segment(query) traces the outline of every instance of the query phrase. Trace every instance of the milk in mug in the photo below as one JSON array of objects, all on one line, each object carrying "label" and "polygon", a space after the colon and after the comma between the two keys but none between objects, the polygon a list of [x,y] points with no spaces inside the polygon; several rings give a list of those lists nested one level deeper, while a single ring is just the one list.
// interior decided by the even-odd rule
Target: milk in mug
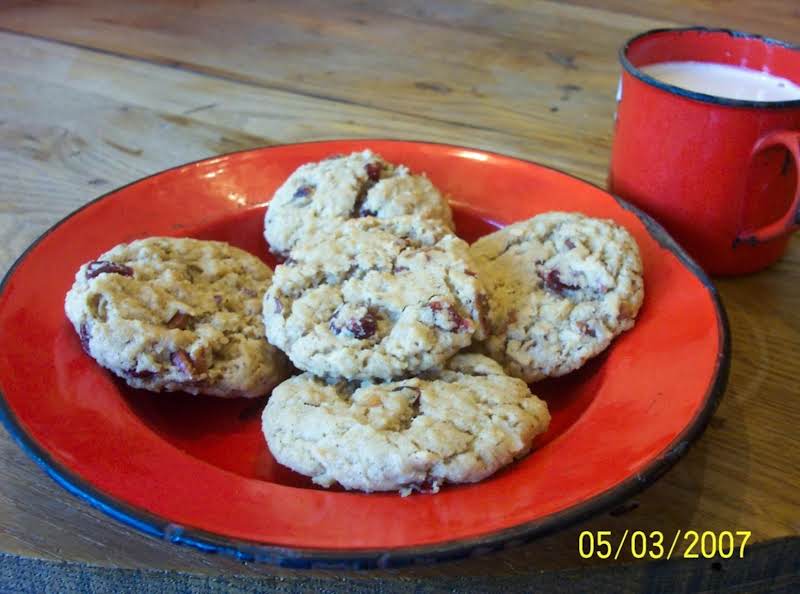
[{"label": "milk in mug", "polygon": [[752,101],[768,102],[800,100],[800,86],[787,79],[764,72],[741,67],[715,63],[692,61],[672,61],[651,64],[638,68],[643,72],[662,82],[688,90],[724,98]]}]

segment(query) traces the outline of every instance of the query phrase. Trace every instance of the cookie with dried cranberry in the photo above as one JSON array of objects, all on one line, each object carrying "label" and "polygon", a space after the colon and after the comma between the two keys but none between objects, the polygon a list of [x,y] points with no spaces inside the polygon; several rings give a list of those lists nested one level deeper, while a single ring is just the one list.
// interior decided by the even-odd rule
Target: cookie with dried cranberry
[{"label": "cookie with dried cranberry", "polygon": [[261,397],[288,375],[288,365],[285,356],[265,340],[261,310],[263,296],[272,276],[272,270],[255,256],[225,243],[184,238],[152,237],[117,246],[80,268],[73,286],[67,294],[65,309],[87,353],[99,363],[133,387],[155,391],[181,391],[225,397]]},{"label": "cookie with dried cranberry", "polygon": [[273,252],[285,256],[300,241],[321,233],[347,219],[370,216],[385,218],[407,215],[436,219],[453,229],[452,216],[449,204],[424,174],[412,174],[406,166],[390,164],[369,150],[344,156],[338,156],[314,163],[305,164],[292,173],[275,193],[265,216],[265,237]]},{"label": "cookie with dried cranberry", "polygon": [[644,297],[642,269],[638,246],[628,231],[611,221],[587,217],[577,213],[549,212],[508,226],[475,242],[470,250],[489,295],[490,305],[490,336],[481,345],[484,351],[502,364],[508,373],[530,382],[571,372],[608,347],[614,337],[632,327]]},{"label": "cookie with dried cranberry", "polygon": [[316,241],[298,244],[287,263],[276,268],[272,283],[265,296],[263,311],[267,336],[270,342],[288,354],[295,366],[320,376],[387,380],[411,376],[440,365],[458,351],[485,335],[486,297],[468,253],[468,245],[437,221],[405,216],[388,219],[369,217],[345,221]]},{"label": "cookie with dried cranberry", "polygon": [[524,382],[505,374],[499,364],[482,355],[460,354],[448,361],[444,368],[410,379],[378,384],[366,382],[326,381],[309,373],[294,377],[276,387],[262,415],[262,428],[270,450],[277,461],[325,487],[337,483],[346,488],[367,491],[398,491],[405,496],[413,491],[437,492],[443,483],[470,483],[480,481],[530,451],[534,438],[547,429],[550,418],[546,403],[532,394]]}]

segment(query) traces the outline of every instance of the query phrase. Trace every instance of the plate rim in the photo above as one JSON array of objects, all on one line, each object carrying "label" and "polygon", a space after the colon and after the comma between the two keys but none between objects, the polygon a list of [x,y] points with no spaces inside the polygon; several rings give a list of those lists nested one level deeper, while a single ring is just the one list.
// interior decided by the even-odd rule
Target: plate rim
[{"label": "plate rim", "polygon": [[630,203],[595,184],[559,169],[521,158],[483,149],[437,142],[384,138],[339,138],[261,146],[211,156],[174,166],[140,178],[106,192],[64,216],[33,241],[13,263],[0,282],[0,296],[16,270],[40,243],[63,224],[84,210],[128,187],[175,170],[240,154],[290,147],[340,142],[432,145],[454,149],[467,150],[514,160],[552,171],[602,191],[638,218],[661,247],[671,252],[704,286],[713,304],[720,338],[713,378],[704,396],[702,406],[684,428],[643,470],[589,499],[538,519],[476,537],[455,539],[427,545],[386,549],[328,549],[279,546],[229,537],[200,529],[180,526],[167,519],[109,496],[54,459],[23,427],[0,389],[0,421],[17,444],[41,469],[65,490],[116,520],[147,535],[210,553],[220,553],[244,562],[262,562],[283,567],[303,569],[353,569],[392,568],[421,563],[436,563],[469,557],[523,544],[563,529],[610,509],[653,484],[685,455],[691,445],[702,435],[726,390],[731,362],[731,338],[727,314],[717,289],[707,274],[654,218]]}]

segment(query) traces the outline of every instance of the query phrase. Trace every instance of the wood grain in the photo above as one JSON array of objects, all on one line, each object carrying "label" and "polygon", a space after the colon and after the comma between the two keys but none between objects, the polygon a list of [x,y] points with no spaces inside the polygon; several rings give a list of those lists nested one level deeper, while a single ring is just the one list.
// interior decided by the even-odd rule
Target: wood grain
[{"label": "wood grain", "polygon": [[[453,575],[409,579],[401,575],[381,575],[378,579],[370,574],[345,577],[321,576],[311,572],[297,572],[291,575],[200,575],[182,572],[166,572],[153,569],[133,569],[98,567],[59,561],[21,558],[0,553],[0,584],[11,584],[16,594],[61,594],[65,592],[90,592],[94,594],[117,594],[122,591],[140,594],[185,594],[191,592],[253,594],[263,592],[283,594],[342,591],[352,594],[495,592],[506,594],[527,594],[531,592],[559,592],[563,594],[594,592],[642,592],[665,591],[715,592],[724,587],[731,592],[790,592],[800,584],[796,569],[800,556],[800,539],[779,539],[755,545],[748,550],[748,559],[722,563],[710,571],[706,560],[681,560],[668,563],[652,562],[597,568],[579,568],[563,571],[537,571],[515,576],[475,576]],[[42,590],[43,583],[51,586]]]},{"label": "wood grain", "polygon": [[[196,73],[156,66],[145,62],[125,60],[104,53],[92,52],[15,35],[0,34],[0,69],[12,75],[29,79],[33,89],[41,82],[89,94],[111,98],[122,107],[144,108],[162,116],[171,129],[181,126],[211,125],[221,129],[219,142],[209,146],[208,155],[251,146],[254,141],[262,144],[318,139],[367,136],[418,139],[465,144],[489,150],[500,150],[513,155],[536,155],[541,162],[559,168],[569,169],[597,183],[602,183],[607,156],[604,152],[574,151],[570,140],[564,137],[532,140],[522,135],[512,135],[487,129],[482,130],[444,122],[432,122],[415,117],[388,113],[380,109],[342,103],[204,76]],[[224,131],[243,131],[253,137],[245,143]],[[604,129],[593,142],[602,143],[609,132]],[[149,151],[147,159],[157,154]]]},{"label": "wood grain", "polygon": [[[504,19],[496,18],[497,32],[477,25],[484,13],[468,14],[456,4],[441,5],[434,19],[430,6],[420,15],[371,8],[360,2],[297,2],[282,0],[257,5],[241,0],[228,2],[197,2],[190,9],[184,2],[134,3],[81,2],[78,10],[73,4],[48,6],[47,10],[25,2],[0,8],[0,23],[7,29],[98,48],[108,52],[200,72],[213,77],[355,105],[377,108],[386,113],[381,117],[411,116],[431,124],[454,123],[477,131],[496,131],[545,145],[531,147],[534,154],[543,156],[559,145],[579,143],[582,154],[605,160],[616,85],[616,51],[623,40],[642,27],[637,19],[593,23],[593,39],[582,39],[572,34],[582,25],[578,13],[557,3],[544,3],[538,24],[533,13],[507,6]],[[454,10],[474,25],[461,26],[448,23]],[[519,22],[531,25],[524,37]],[[361,125],[374,127],[374,120]]]},{"label": "wood grain", "polygon": [[761,0],[757,2],[715,1],[706,1],[675,2],[668,0],[651,0],[645,3],[634,0],[616,0],[612,3],[596,0],[571,0],[571,4],[583,7],[594,7],[611,13],[612,18],[616,15],[632,15],[672,19],[687,25],[698,25],[727,28],[750,33],[761,34],[793,43],[800,43],[800,6],[796,3],[779,0]]},{"label": "wood grain", "polygon": [[[796,41],[798,15],[794,2],[770,0],[769,10],[751,9],[744,3],[724,3],[724,10],[704,2],[523,2],[511,0],[379,2],[183,2],[98,2],[15,2],[0,4],[0,49],[0,271],[4,271],[36,236],[70,211],[117,186],[177,164],[215,154],[258,145],[340,137],[393,137],[465,144],[535,160],[602,185],[606,176],[617,75],[616,48],[630,35],[649,28],[697,22],[748,29]],[[455,575],[512,576],[543,569],[608,563],[579,558],[576,541],[581,530],[716,530],[752,530],[756,540],[800,534],[799,393],[795,377],[800,344],[800,239],[794,238],[785,259],[758,275],[717,281],[730,317],[734,352],[729,388],[706,433],[673,470],[617,513],[603,515],[526,546],[480,558],[436,566],[367,573],[313,572],[334,582],[344,577],[362,584],[377,577],[430,578]],[[140,535],[61,491],[0,430],[0,551],[118,567],[150,567],[215,574],[295,575],[290,571],[209,556]]]}]

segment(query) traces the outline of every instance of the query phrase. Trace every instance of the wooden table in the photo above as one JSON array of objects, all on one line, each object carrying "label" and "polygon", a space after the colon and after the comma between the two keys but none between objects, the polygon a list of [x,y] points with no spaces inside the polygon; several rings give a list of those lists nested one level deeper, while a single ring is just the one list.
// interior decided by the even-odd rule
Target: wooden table
[{"label": "wooden table", "polygon": [[[118,186],[177,164],[233,150],[278,143],[346,137],[387,137],[448,142],[511,154],[559,168],[602,186],[605,182],[618,71],[617,49],[629,36],[646,29],[691,24],[733,27],[800,43],[800,7],[791,0],[745,2],[595,1],[446,0],[395,2],[276,0],[117,2],[103,1],[43,2],[32,0],[0,3],[0,270],[4,271],[42,231],[82,204]],[[369,574],[372,579],[430,579],[457,576],[511,576],[609,562],[579,558],[577,539],[582,530],[713,530],[751,530],[754,542],[800,534],[800,400],[797,379],[800,333],[800,239],[796,236],[782,261],[758,275],[717,281],[731,320],[733,357],[729,388],[706,433],[672,471],[617,513],[604,515],[519,548],[472,560]],[[0,431],[0,553],[123,568],[156,568],[196,573],[289,576],[294,572],[206,555],[146,537],[115,522],[60,489]],[[336,582],[353,574],[317,571],[306,574]]]}]

